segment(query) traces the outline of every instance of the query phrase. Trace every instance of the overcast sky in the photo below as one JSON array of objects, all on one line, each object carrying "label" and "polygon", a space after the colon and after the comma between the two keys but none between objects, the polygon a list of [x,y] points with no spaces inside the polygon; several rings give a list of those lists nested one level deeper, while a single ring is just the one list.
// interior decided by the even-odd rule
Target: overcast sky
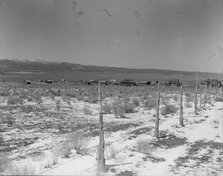
[{"label": "overcast sky", "polygon": [[13,58],[33,60],[61,61],[85,64],[128,67],[135,68],[150,68],[200,71],[223,72],[223,0],[0,0],[0,59]]}]

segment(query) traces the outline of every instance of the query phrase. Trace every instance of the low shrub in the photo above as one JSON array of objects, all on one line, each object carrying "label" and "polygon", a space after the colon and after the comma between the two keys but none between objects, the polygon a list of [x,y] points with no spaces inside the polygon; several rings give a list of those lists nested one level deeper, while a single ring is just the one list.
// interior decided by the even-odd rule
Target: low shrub
[{"label": "low shrub", "polygon": [[185,102],[184,104],[185,108],[192,108],[192,103],[188,102]]},{"label": "low shrub", "polygon": [[144,100],[144,106],[150,110],[153,109],[155,109],[157,105],[157,101],[156,98],[146,98],[148,99]]},{"label": "low shrub", "polygon": [[20,98],[24,99],[28,99],[30,95],[30,94],[28,90],[24,90],[20,92]]},{"label": "low shrub", "polygon": [[175,94],[173,97],[174,101],[178,101],[179,98],[178,95]]},{"label": "low shrub", "polygon": [[115,159],[118,153],[120,153],[120,149],[119,151],[117,148],[116,149],[114,145],[113,145],[106,147],[105,152],[105,154],[106,158],[111,159]]},{"label": "low shrub", "polygon": [[61,109],[62,104],[61,106],[61,100],[59,99],[58,98],[55,102],[56,110],[58,111],[62,110]]},{"label": "low shrub", "polygon": [[[66,141],[65,141],[59,146],[52,149],[53,154],[58,157],[59,156],[63,157],[64,158],[70,158],[71,153],[72,155],[72,150],[75,150],[77,154],[79,154],[84,155],[88,153],[88,148],[87,148],[89,140],[90,139],[83,134],[84,133],[79,132],[75,132],[73,133],[68,135]],[[57,162],[57,158],[54,159],[56,160],[52,163],[56,163]]]},{"label": "low shrub", "polygon": [[94,103],[94,104],[98,102],[98,97],[94,96],[85,96],[83,101],[86,102],[90,103]]},{"label": "low shrub", "polygon": [[70,158],[72,148],[71,147],[67,142],[64,142],[63,144],[58,147],[53,148],[53,150],[52,150],[54,154],[57,154],[57,156],[61,156],[63,158]]},{"label": "low shrub", "polygon": [[10,91],[9,93],[8,89],[1,89],[0,92],[0,96],[6,97],[10,95]]},{"label": "low shrub", "polygon": [[136,108],[137,107],[138,107],[140,103],[139,98],[135,97],[133,99],[132,97],[132,102]]},{"label": "low shrub", "polygon": [[15,118],[10,114],[7,114],[5,117],[6,122],[8,126],[8,127],[12,127],[15,122]]},{"label": "low shrub", "polygon": [[124,113],[133,113],[134,111],[134,104],[128,100],[124,100],[124,102],[122,103],[124,107]]},{"label": "low shrub", "polygon": [[217,97],[216,96],[215,101],[223,102],[223,97]]},{"label": "low shrub", "polygon": [[23,100],[20,96],[16,95],[15,96],[11,95],[13,96],[9,96],[7,102],[8,105],[15,105],[20,104],[21,105],[25,102]]},{"label": "low shrub", "polygon": [[161,114],[164,115],[175,113],[177,112],[177,108],[173,105],[166,105],[162,107],[161,110]]},{"label": "low shrub", "polygon": [[69,105],[71,105],[71,98],[67,96],[63,95],[62,94],[62,98],[63,102],[65,102]]},{"label": "low shrub", "polygon": [[125,107],[121,106],[121,101],[115,101],[114,103],[113,101],[112,107],[113,115],[114,113],[115,117],[124,117],[124,108]]},{"label": "low shrub", "polygon": [[0,173],[5,171],[10,165],[10,161],[7,155],[6,155],[2,153],[0,155]]},{"label": "low shrub", "polygon": [[36,168],[32,162],[28,161],[27,162],[21,163],[17,165],[13,165],[9,167],[8,172],[12,175],[36,175]]},{"label": "low shrub", "polygon": [[43,167],[47,168],[51,168],[52,166],[57,164],[58,162],[58,158],[59,160],[57,153],[56,155],[53,151],[51,156],[49,156],[49,157],[46,161],[45,166]]},{"label": "low shrub", "polygon": [[77,94],[76,92],[68,91],[67,93],[66,91],[66,96],[73,97],[71,98],[76,98],[77,97],[76,93]]},{"label": "low shrub", "polygon": [[42,103],[42,98],[40,90],[36,89],[35,90],[33,94],[33,100],[37,103],[39,104]]},{"label": "low shrub", "polygon": [[74,132],[68,136],[68,138],[67,142],[69,146],[73,149],[75,149],[78,154],[87,154],[88,150],[87,152],[87,147],[89,139],[89,138],[84,135],[83,133],[79,132]]},{"label": "low shrub", "polygon": [[111,114],[112,110],[112,106],[110,104],[106,103],[103,105],[103,113],[107,114]]},{"label": "low shrub", "polygon": [[113,102],[112,107],[113,112],[116,118],[117,117],[124,117],[124,114],[127,113],[133,113],[134,111],[134,104],[131,102],[127,100],[123,100],[125,101],[117,101]]},{"label": "low shrub", "polygon": [[92,110],[91,110],[89,105],[86,105],[83,109],[84,114],[87,115],[92,115]]},{"label": "low shrub", "polygon": [[186,96],[186,102],[189,103],[194,101],[194,97],[192,96]]},{"label": "low shrub", "polygon": [[142,153],[147,154],[151,153],[154,148],[149,141],[144,140],[141,140],[137,141],[137,146],[136,144],[137,150],[138,152]]}]

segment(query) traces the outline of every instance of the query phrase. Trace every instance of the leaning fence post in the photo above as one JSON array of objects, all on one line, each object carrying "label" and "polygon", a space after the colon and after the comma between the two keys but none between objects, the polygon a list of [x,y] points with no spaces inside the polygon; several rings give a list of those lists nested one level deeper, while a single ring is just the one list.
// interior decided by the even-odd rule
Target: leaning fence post
[{"label": "leaning fence post", "polygon": [[160,83],[158,82],[157,97],[157,102],[156,111],[156,115],[155,130],[155,136],[158,140],[159,136],[159,113],[160,99]]},{"label": "leaning fence post", "polygon": [[100,176],[101,174],[101,173],[105,172],[105,159],[104,155],[105,147],[104,135],[103,126],[103,118],[102,107],[101,90],[101,83],[99,80],[99,85],[98,89],[99,99],[100,110],[99,115],[99,145],[98,149],[97,166],[97,176]]},{"label": "leaning fence post", "polygon": [[180,125],[183,126],[184,126],[183,121],[183,87],[181,84],[180,91]]}]

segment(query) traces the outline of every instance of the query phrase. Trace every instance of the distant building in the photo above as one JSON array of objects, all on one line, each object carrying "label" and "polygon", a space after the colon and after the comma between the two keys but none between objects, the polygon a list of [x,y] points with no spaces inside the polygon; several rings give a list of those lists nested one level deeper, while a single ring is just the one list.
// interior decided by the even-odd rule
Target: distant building
[{"label": "distant building", "polygon": [[129,86],[136,86],[137,84],[137,83],[130,79],[125,79],[121,81],[120,84],[120,85]]},{"label": "distant building", "polygon": [[53,82],[53,80],[45,80],[45,83],[52,84]]},{"label": "distant building", "polygon": [[23,83],[24,84],[30,85],[31,83],[31,81],[29,80],[24,80]]}]

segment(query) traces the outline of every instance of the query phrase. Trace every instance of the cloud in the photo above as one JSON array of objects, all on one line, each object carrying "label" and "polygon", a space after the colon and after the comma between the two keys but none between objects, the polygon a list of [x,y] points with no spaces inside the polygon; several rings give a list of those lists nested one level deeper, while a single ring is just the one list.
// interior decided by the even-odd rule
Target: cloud
[{"label": "cloud", "polygon": [[154,0],[147,0],[147,5],[151,5],[153,1]]},{"label": "cloud", "polygon": [[84,11],[78,11],[80,12],[75,12],[75,17],[79,17],[83,15],[84,13]]},{"label": "cloud", "polygon": [[207,60],[208,62],[212,60],[213,60],[213,58],[217,55],[214,53],[208,57]]},{"label": "cloud", "polygon": [[139,36],[141,35],[141,31],[139,30],[140,29],[136,30],[136,35]]},{"label": "cloud", "polygon": [[72,5],[71,6],[73,11],[76,11],[76,9],[78,5],[77,1],[73,0],[72,3]]},{"label": "cloud", "polygon": [[223,48],[219,43],[217,46],[218,51],[223,52]]},{"label": "cloud", "polygon": [[177,38],[177,46],[179,46],[180,47],[184,45],[185,41],[185,40],[184,36],[180,35],[178,35]]},{"label": "cloud", "polygon": [[101,11],[106,13],[107,16],[112,17],[113,17],[112,14],[111,15],[107,9],[101,9]]},{"label": "cloud", "polygon": [[143,17],[142,16],[141,12],[137,11],[134,11],[134,16],[135,14],[136,19]]}]

